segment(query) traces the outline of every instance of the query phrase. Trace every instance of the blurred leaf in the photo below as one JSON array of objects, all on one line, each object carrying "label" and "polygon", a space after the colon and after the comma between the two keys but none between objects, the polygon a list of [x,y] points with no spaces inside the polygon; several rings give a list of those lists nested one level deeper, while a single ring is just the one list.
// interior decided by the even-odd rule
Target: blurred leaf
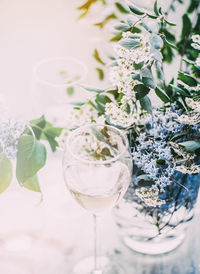
[{"label": "blurred leaf", "polygon": [[6,156],[3,152],[1,153],[0,154],[0,193],[4,192],[9,186],[11,184],[12,180],[12,166],[11,162]]},{"label": "blurred leaf", "polygon": [[79,10],[83,10],[84,12],[78,17],[81,18],[82,18],[86,16],[90,9],[93,4],[99,0],[89,0],[87,1],[82,5],[77,8]]},{"label": "blurred leaf", "polygon": [[120,12],[126,14],[130,13],[129,10],[128,10],[123,6],[125,5],[120,4],[122,3],[116,2],[115,1],[115,5]]},{"label": "blurred leaf", "polygon": [[52,126],[48,126],[50,127],[45,128],[43,132],[43,133],[45,137],[44,139],[47,139],[53,152],[57,151],[56,150],[57,145],[58,147],[58,142],[54,139],[57,137],[59,137],[62,131],[62,128],[57,128]]},{"label": "blurred leaf", "polygon": [[42,134],[42,131],[45,127],[47,122],[46,121],[44,116],[43,114],[40,118],[33,120],[30,121],[30,125],[35,135],[35,137],[39,140]]},{"label": "blurred leaf", "polygon": [[104,71],[100,68],[96,68],[96,72],[97,70],[99,80],[103,80],[104,78]]},{"label": "blurred leaf", "polygon": [[188,13],[192,13],[193,12],[197,9],[199,4],[199,0],[190,0],[190,4],[187,10]]},{"label": "blurred leaf", "polygon": [[102,89],[100,89],[88,87],[83,86],[83,88],[87,90],[88,91],[98,93],[102,93],[105,91]]},{"label": "blurred leaf", "polygon": [[117,15],[113,13],[109,15],[104,18],[104,20],[98,23],[94,24],[94,25],[99,27],[102,28],[111,20],[113,19],[117,19],[119,17],[115,16]]},{"label": "blurred leaf", "polygon": [[94,57],[96,61],[100,63],[101,65],[105,65],[105,61],[104,63],[100,57],[99,53],[97,49],[95,49],[92,56]]},{"label": "blurred leaf", "polygon": [[158,5],[157,0],[156,0],[154,4],[154,13],[157,15],[155,16],[159,16]]},{"label": "blurred leaf", "polygon": [[30,190],[37,192],[41,192],[40,186],[39,183],[37,176],[38,175],[34,175],[34,176],[30,178],[24,182],[21,183],[23,187],[24,187]]},{"label": "blurred leaf", "polygon": [[142,11],[138,8],[132,5],[129,5],[129,8],[134,14],[139,15],[144,15],[144,12]]},{"label": "blurred leaf", "polygon": [[68,87],[66,90],[66,92],[68,96],[72,96],[74,93],[74,87]]},{"label": "blurred leaf", "polygon": [[19,182],[22,183],[26,181],[30,178],[34,176],[45,164],[46,160],[46,150],[43,144],[42,144],[38,141],[32,136],[22,136],[19,138],[18,145],[17,161],[16,168],[16,175]]},{"label": "blurred leaf", "polygon": [[182,23],[183,27],[182,28],[181,39],[185,39],[188,35],[189,36],[192,30],[192,24],[190,20],[190,19],[187,14],[184,14],[182,18]]},{"label": "blurred leaf", "polygon": [[122,36],[122,32],[121,32],[117,34],[108,41],[113,42],[119,42],[117,41],[121,40]]}]

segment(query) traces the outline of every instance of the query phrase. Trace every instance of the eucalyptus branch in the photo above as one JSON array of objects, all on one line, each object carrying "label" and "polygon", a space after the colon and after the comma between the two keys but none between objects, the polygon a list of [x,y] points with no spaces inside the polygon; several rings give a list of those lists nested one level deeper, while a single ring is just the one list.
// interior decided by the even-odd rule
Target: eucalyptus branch
[{"label": "eucalyptus branch", "polygon": [[143,20],[146,16],[147,18],[147,14],[145,14],[133,24],[130,31],[133,32],[135,26],[142,21],[142,18]]}]

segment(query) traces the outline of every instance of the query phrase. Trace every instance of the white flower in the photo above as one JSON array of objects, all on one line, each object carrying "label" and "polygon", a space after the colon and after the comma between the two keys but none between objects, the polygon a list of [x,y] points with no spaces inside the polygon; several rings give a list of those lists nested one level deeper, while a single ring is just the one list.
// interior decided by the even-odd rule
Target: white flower
[{"label": "white flower", "polygon": [[147,206],[151,206],[153,207],[160,206],[166,203],[164,200],[162,200],[158,197],[159,193],[157,189],[152,187],[151,188],[147,188],[143,187],[141,188],[136,190],[136,195],[143,201],[144,201]]},{"label": "white flower", "polygon": [[[121,126],[125,128],[131,126],[135,121],[134,117],[132,112],[130,108],[130,113],[127,113],[124,107],[120,107],[117,105],[113,103],[107,103],[106,106],[106,111],[105,111],[107,116],[109,116],[110,120],[111,123],[115,125]],[[131,109],[131,106],[130,107]]]},{"label": "white flower", "polygon": [[196,101],[195,101],[191,98],[186,98],[186,102],[189,107],[197,112],[200,112],[200,102]]},{"label": "white flower", "polygon": [[83,125],[89,123],[95,122],[98,118],[98,113],[96,109],[95,109],[90,105],[86,103],[78,109],[71,109],[73,110],[69,113],[68,122],[68,128],[70,128]]},{"label": "white flower", "polygon": [[196,64],[196,66],[200,67],[200,57],[198,57],[195,62]]},{"label": "white flower", "polygon": [[186,174],[192,174],[199,173],[200,171],[200,166],[196,165],[193,165],[189,167],[187,167],[183,165],[179,166],[175,166],[177,167],[175,169],[180,172]]},{"label": "white flower", "polygon": [[191,43],[191,46],[196,49],[199,50],[200,50],[200,45],[196,43]]},{"label": "white flower", "polygon": [[180,116],[177,116],[177,121],[180,123],[190,125],[195,125],[200,122],[200,115],[198,114],[196,114],[192,116],[186,115],[184,114]]},{"label": "white flower", "polygon": [[197,35],[192,35],[192,38],[193,42],[198,43],[200,44],[200,35],[196,34]]}]

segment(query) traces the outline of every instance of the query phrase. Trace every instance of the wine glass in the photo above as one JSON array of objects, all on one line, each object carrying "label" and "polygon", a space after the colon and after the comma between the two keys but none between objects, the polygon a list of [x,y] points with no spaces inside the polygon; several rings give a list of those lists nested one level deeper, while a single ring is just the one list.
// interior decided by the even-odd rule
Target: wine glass
[{"label": "wine glass", "polygon": [[103,212],[112,208],[118,203],[125,193],[129,185],[131,178],[132,165],[131,156],[128,147],[128,141],[123,131],[121,131],[113,126],[93,124],[82,126],[73,131],[66,140],[63,162],[64,177],[67,187],[74,198],[80,205],[93,215],[95,236],[94,247],[94,256],[92,260],[86,259],[78,263],[74,268],[73,273],[83,274],[112,274],[123,273],[122,269],[115,264],[109,262],[108,258],[99,255],[98,252],[99,248],[97,234],[97,224],[100,216]]},{"label": "wine glass", "polygon": [[31,95],[34,117],[38,116],[45,115],[48,121],[52,122],[53,124],[61,127],[65,126],[65,117],[67,116],[68,110],[70,107],[69,103],[73,101],[80,101],[84,99],[86,94],[85,90],[80,86],[86,78],[88,72],[87,68],[82,61],[70,56],[66,57],[53,57],[44,59],[39,62],[34,66],[32,78]]}]

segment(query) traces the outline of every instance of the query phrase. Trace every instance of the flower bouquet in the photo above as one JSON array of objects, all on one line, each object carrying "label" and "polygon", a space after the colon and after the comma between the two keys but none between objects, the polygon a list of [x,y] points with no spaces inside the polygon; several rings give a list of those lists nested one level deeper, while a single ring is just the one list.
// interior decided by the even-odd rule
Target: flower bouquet
[{"label": "flower bouquet", "polygon": [[[200,6],[199,2],[191,0],[186,12],[182,16],[182,29],[180,34],[174,35],[173,30],[176,25],[168,20],[167,15],[175,9],[173,0],[167,12],[163,12],[156,1],[152,11],[140,9],[131,3],[125,8],[130,10],[126,15],[114,28],[119,32],[115,35],[121,39],[114,46],[114,53],[108,65],[111,87],[107,89],[85,88],[95,94],[92,98],[85,102],[76,103],[70,118],[71,128],[87,123],[94,122],[113,125],[122,130],[128,135],[133,164],[133,172],[132,181],[125,198],[114,211],[115,220],[119,227],[125,244],[131,248],[142,253],[157,254],[168,252],[174,249],[183,241],[187,227],[194,215],[194,206],[196,202],[199,188],[200,156],[200,59],[200,17],[198,13]],[[165,63],[170,63],[178,56],[180,60],[180,66],[172,79],[168,80],[165,69]],[[159,99],[161,103],[156,106],[152,103]],[[102,61],[98,55],[98,61]],[[180,5],[183,1],[178,1]]]}]

